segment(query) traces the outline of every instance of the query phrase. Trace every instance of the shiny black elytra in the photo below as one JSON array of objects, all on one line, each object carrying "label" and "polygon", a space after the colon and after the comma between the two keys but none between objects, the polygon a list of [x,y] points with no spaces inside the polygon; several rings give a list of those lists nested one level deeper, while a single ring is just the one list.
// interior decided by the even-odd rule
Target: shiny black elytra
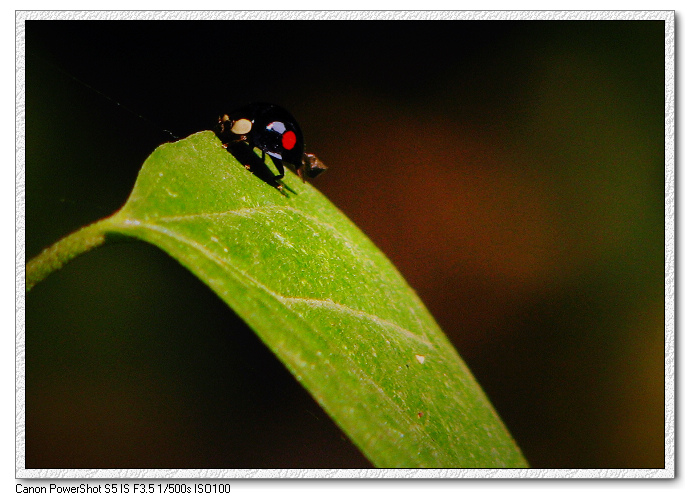
[{"label": "shiny black elytra", "polygon": [[215,132],[226,148],[242,163],[249,169],[251,168],[246,149],[239,146],[248,145],[251,149],[257,148],[262,151],[262,163],[267,153],[271,157],[279,173],[272,179],[278,188],[283,187],[275,181],[284,178],[284,163],[293,168],[304,182],[306,176],[313,179],[328,168],[314,155],[304,151],[304,139],[298,123],[290,113],[277,105],[265,103],[255,103],[219,117]]}]

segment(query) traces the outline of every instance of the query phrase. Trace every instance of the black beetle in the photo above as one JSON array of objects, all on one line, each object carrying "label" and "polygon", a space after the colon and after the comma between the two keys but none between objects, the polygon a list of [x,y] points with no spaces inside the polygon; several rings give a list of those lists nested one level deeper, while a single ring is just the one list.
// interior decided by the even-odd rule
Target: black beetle
[{"label": "black beetle", "polygon": [[262,152],[262,162],[267,154],[271,157],[279,173],[275,176],[276,180],[284,177],[284,162],[292,167],[304,182],[306,176],[313,179],[328,168],[314,155],[304,151],[304,139],[298,123],[288,111],[274,104],[262,103],[254,103],[219,117],[215,132],[225,147],[233,151],[233,145],[242,142],[246,143],[253,148],[259,148]]}]

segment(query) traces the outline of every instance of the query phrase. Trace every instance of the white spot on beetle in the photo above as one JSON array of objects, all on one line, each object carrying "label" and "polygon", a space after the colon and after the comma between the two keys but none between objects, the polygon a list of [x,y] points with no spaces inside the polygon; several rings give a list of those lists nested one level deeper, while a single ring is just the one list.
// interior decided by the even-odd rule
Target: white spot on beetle
[{"label": "white spot on beetle", "polygon": [[416,360],[421,364],[423,364],[425,361],[425,356],[421,355],[415,355]]},{"label": "white spot on beetle", "polygon": [[231,130],[234,134],[241,135],[245,134],[251,131],[252,127],[252,121],[243,118],[238,120],[233,123]]}]

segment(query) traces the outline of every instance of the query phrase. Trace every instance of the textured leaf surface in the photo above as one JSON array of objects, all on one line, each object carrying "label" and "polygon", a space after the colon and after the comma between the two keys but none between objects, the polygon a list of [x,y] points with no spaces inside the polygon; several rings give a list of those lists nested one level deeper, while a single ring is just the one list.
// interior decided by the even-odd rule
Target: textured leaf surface
[{"label": "textured leaf surface", "polygon": [[520,452],[472,376],[422,303],[386,257],[336,208],[316,190],[288,171],[284,195],[246,170],[221,145],[212,132],[201,132],[181,141],[161,146],[145,162],[129,200],[120,211],[105,221],[105,232],[134,236],[162,248],[205,282],[248,323],[375,465],[383,467],[526,467]]}]

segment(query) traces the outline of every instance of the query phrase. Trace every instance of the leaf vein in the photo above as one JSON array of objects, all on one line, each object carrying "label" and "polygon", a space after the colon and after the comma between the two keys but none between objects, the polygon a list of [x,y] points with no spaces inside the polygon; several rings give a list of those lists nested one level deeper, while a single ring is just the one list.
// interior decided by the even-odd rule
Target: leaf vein
[{"label": "leaf vein", "polygon": [[285,296],[271,289],[251,275],[232,265],[228,261],[217,256],[200,243],[168,228],[153,224],[138,224],[137,227],[144,227],[172,238],[190,246],[196,249],[225,270],[240,274],[258,288],[269,294],[282,303],[303,303],[313,306],[328,308],[366,320],[396,331],[406,337],[433,349],[434,345],[423,332],[419,334],[380,317],[333,301],[329,299],[306,298]]},{"label": "leaf vein", "polygon": [[340,231],[331,224],[329,224],[320,219],[301,210],[290,206],[283,206],[274,205],[265,207],[249,207],[217,212],[198,213],[164,216],[154,219],[161,222],[165,222],[201,218],[215,218],[229,215],[242,216],[246,216],[245,213],[251,214],[278,213],[282,210],[286,211],[290,211],[299,215],[325,228],[342,238],[345,238]]}]

